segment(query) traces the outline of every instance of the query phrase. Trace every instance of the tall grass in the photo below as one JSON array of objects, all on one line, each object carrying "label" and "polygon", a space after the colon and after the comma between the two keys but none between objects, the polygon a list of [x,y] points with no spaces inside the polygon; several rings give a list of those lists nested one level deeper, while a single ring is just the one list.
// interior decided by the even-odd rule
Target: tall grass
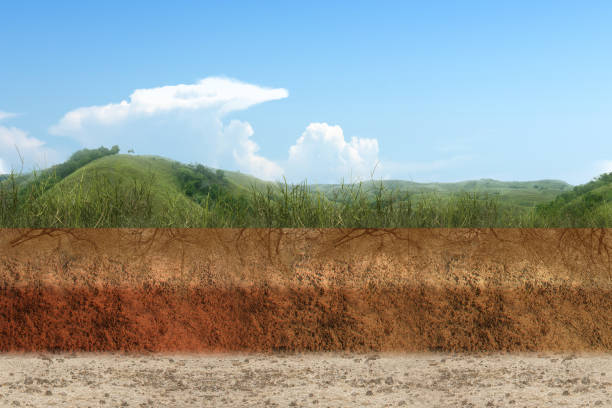
[{"label": "tall grass", "polygon": [[265,190],[252,189],[249,195],[220,194],[199,199],[199,205],[187,205],[185,196],[167,194],[162,200],[154,197],[156,181],[154,176],[119,182],[104,176],[85,178],[84,173],[78,182],[68,185],[58,184],[55,175],[34,175],[29,183],[18,183],[18,175],[12,174],[0,183],[0,228],[62,228],[151,227],[218,228],[237,227],[304,228],[405,228],[568,227],[612,227],[612,207],[610,202],[591,211],[555,212],[506,205],[496,197],[475,193],[458,193],[448,196],[433,193],[416,197],[385,189],[382,182],[366,191],[362,183],[342,184],[328,197],[311,189],[306,183],[291,185],[285,181]]}]

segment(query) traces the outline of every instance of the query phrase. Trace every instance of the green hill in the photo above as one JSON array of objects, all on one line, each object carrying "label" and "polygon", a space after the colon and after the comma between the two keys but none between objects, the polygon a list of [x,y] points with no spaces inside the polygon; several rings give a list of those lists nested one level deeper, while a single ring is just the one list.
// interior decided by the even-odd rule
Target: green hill
[{"label": "green hill", "polygon": [[574,187],[572,190],[559,195],[555,199],[548,203],[541,204],[537,206],[537,212],[542,216],[549,218],[553,224],[567,227],[612,225],[612,173],[606,173],[586,184]]},{"label": "green hill", "polygon": [[159,157],[118,154],[118,148],[101,148],[92,150],[84,149],[72,155],[66,162],[39,172],[0,178],[0,227],[369,227],[525,227],[612,226],[610,201],[612,194],[612,177],[609,173],[583,186],[573,187],[563,181],[549,180],[522,182],[505,182],[487,179],[454,183],[417,183],[399,180],[368,181],[356,184],[296,185],[268,182],[243,173],[216,169],[199,164],[185,164]]},{"label": "green hill", "polygon": [[[59,204],[65,202],[64,197],[76,197],[86,201],[87,205],[94,206],[96,202],[110,201],[114,204],[107,209],[112,213],[125,208],[130,208],[136,211],[148,211],[152,214],[159,214],[173,207],[181,211],[196,211],[201,208],[193,201],[187,198],[182,189],[172,162],[158,157],[145,156],[114,155],[98,159],[80,168],[64,178],[43,194],[41,200],[51,200]],[[120,203],[120,197],[125,201]]]},{"label": "green hill", "polygon": [[[434,194],[444,197],[455,194],[468,192],[477,193],[483,196],[491,196],[499,198],[501,203],[508,206],[533,207],[539,204],[549,202],[561,193],[572,190],[572,186],[564,181],[556,180],[544,180],[521,182],[507,182],[488,179],[458,182],[452,183],[420,183],[398,180],[367,181],[362,183],[362,187],[367,194],[372,195],[376,194],[380,187],[387,191],[392,191],[400,195],[407,193],[413,198],[425,195]],[[334,191],[339,189],[342,185],[334,184],[326,185],[312,185],[313,190],[322,192],[331,198]]]},{"label": "green hill", "polygon": [[[174,226],[185,226],[196,225],[210,214],[210,207],[224,197],[240,196],[240,188],[225,180],[222,172],[217,172],[200,165],[186,165],[160,157],[148,156],[120,155],[106,150],[90,160],[75,160],[101,151],[84,149],[71,157],[67,162],[42,171],[3,179],[0,191],[0,220],[3,226],[55,227]],[[206,197],[210,203],[207,208]]]}]

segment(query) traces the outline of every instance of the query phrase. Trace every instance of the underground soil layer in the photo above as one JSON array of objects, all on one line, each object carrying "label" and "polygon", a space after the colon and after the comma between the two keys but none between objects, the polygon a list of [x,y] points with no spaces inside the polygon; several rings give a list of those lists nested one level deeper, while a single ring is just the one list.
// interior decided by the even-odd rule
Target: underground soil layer
[{"label": "underground soil layer", "polygon": [[150,288],[141,290],[115,288],[87,289],[15,288],[0,290],[0,351],[150,351],[154,352],[263,351],[469,351],[612,350],[612,327],[610,323],[612,292],[564,287],[528,289],[470,289],[418,287],[399,287],[356,291],[338,288],[325,290],[249,288],[223,289],[187,289]]},{"label": "underground soil layer", "polygon": [[612,278],[610,258],[611,235],[608,230],[189,230],[110,230],[0,230],[0,352],[36,351],[220,352],[321,351],[384,352],[577,351],[612,352]]}]

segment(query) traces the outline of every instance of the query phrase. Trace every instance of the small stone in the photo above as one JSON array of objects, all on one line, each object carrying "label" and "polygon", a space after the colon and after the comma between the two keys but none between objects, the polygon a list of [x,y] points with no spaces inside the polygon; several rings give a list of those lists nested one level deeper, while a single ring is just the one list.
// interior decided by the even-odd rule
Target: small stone
[{"label": "small stone", "polygon": [[585,385],[586,385],[590,383],[590,379],[587,377],[583,377],[581,381],[582,384]]},{"label": "small stone", "polygon": [[25,385],[29,385],[33,384],[33,379],[30,377],[26,377],[26,378],[24,382]]},{"label": "small stone", "polygon": [[394,381],[392,377],[387,377],[385,380],[385,384],[390,385],[391,385],[395,382]]},{"label": "small stone", "polygon": [[366,393],[367,396],[372,396],[373,394],[374,393],[370,390],[369,389]]},{"label": "small stone", "polygon": [[569,391],[568,390],[564,390],[566,391],[563,391],[562,395],[564,396],[568,396],[569,395]]},{"label": "small stone", "polygon": [[52,395],[52,391],[48,390],[45,392],[46,397],[47,396],[48,396]]}]

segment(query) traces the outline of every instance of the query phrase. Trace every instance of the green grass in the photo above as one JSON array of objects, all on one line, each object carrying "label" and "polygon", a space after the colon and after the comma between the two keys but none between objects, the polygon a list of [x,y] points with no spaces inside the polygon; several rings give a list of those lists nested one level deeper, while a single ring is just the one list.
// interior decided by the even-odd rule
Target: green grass
[{"label": "green grass", "polygon": [[561,181],[547,180],[532,182],[501,182],[488,179],[458,183],[433,183],[423,184],[400,181],[372,181],[351,184],[315,185],[266,182],[238,172],[218,171],[199,165],[186,165],[159,157],[110,154],[76,168],[68,166],[70,172],[62,178],[50,170],[24,175],[10,174],[0,179],[0,228],[129,227],[237,227],[358,228],[553,227],[612,227],[612,176],[575,188]]}]

